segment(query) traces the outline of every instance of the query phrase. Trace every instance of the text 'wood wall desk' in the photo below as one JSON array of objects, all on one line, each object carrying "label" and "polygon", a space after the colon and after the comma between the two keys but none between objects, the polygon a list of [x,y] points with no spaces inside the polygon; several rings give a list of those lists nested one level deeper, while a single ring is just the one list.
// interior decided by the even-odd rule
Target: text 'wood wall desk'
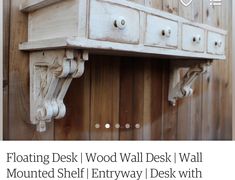
[{"label": "text 'wood wall desk'", "polygon": [[[144,56],[163,57],[174,59],[171,63],[171,69],[168,99],[174,106],[177,99],[192,95],[193,93],[191,86],[193,82],[201,73],[205,73],[208,65],[210,65],[214,59],[219,60],[225,60],[225,41],[226,31],[203,24],[194,23],[178,16],[154,9],[125,0],[23,0],[22,4],[20,8],[23,12],[28,13],[28,42],[21,43],[19,49],[30,52],[30,116],[32,124],[37,125],[37,130],[41,132],[46,131],[46,123],[54,119],[59,119],[64,117],[66,113],[66,108],[63,100],[73,78],[77,78],[81,77],[85,69],[85,61],[87,61],[90,53],[98,53],[114,55]],[[189,67],[188,71],[183,78],[180,78],[179,70],[183,67]],[[193,59],[193,61],[187,61],[187,59]]]}]

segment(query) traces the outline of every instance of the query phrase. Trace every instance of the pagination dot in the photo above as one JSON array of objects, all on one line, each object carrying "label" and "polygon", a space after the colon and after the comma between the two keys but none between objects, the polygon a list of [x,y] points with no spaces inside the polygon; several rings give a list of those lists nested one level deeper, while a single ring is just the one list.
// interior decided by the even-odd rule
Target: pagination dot
[{"label": "pagination dot", "polygon": [[95,128],[98,129],[100,128],[100,124],[96,123],[98,124],[95,124]]},{"label": "pagination dot", "polygon": [[105,123],[105,128],[108,129],[111,127],[109,123],[107,123],[106,125]]}]

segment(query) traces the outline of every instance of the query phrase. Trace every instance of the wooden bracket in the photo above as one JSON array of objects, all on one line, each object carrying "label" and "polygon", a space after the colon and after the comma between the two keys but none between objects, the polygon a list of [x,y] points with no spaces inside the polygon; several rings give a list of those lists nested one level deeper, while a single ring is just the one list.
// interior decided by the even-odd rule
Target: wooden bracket
[{"label": "wooden bracket", "polygon": [[[194,95],[193,94],[192,83],[193,85],[194,80],[198,78],[200,74],[206,73],[209,66],[211,65],[212,61],[208,61],[204,62],[200,62],[191,64],[192,63],[178,62],[171,62],[170,68],[170,80],[169,84],[168,101],[174,106],[176,105],[176,101],[179,99],[190,96]],[[182,78],[181,78],[180,74],[180,70],[183,68],[189,68],[188,70]]]},{"label": "wooden bracket", "polygon": [[88,60],[88,51],[68,50],[51,50],[47,51],[34,52],[30,53],[30,115],[31,123],[37,125],[37,131],[42,132],[46,131],[46,123],[50,122],[54,119],[60,119],[64,117],[66,113],[66,109],[65,105],[63,101],[69,87],[71,83],[73,78],[77,78],[81,77],[84,72],[84,65],[86,60]]}]

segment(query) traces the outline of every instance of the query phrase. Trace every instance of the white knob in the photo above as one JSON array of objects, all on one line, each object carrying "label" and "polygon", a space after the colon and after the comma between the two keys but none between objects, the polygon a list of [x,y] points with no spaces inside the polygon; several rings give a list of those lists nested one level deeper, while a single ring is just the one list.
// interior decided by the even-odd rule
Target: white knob
[{"label": "white knob", "polygon": [[119,29],[121,30],[125,29],[125,28],[127,25],[127,23],[124,17],[121,16],[117,18],[114,22],[114,26]]},{"label": "white knob", "polygon": [[215,46],[217,47],[221,47],[222,46],[222,42],[220,41],[215,41]]},{"label": "white knob", "polygon": [[162,36],[165,37],[170,37],[171,35],[171,29],[169,28],[165,28],[167,29],[163,29],[162,32]]},{"label": "white knob", "polygon": [[199,35],[193,37],[193,42],[199,44],[201,41],[201,36]]}]

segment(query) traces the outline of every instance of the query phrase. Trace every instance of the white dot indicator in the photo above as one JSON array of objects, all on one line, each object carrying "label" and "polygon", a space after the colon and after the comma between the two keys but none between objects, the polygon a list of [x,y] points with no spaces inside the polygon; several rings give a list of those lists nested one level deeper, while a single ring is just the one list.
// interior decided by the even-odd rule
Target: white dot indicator
[{"label": "white dot indicator", "polygon": [[100,124],[96,123],[98,124],[95,124],[95,128],[98,129],[100,128]]},{"label": "white dot indicator", "polygon": [[136,124],[135,127],[137,129],[138,129],[142,126],[140,124]]},{"label": "white dot indicator", "polygon": [[105,128],[108,129],[111,127],[110,124],[106,123],[108,124],[105,124]]},{"label": "white dot indicator", "polygon": [[115,127],[117,129],[121,128],[120,127],[120,124],[116,124]]},{"label": "white dot indicator", "polygon": [[125,126],[126,129],[129,129],[131,127],[130,124],[127,123]]}]

